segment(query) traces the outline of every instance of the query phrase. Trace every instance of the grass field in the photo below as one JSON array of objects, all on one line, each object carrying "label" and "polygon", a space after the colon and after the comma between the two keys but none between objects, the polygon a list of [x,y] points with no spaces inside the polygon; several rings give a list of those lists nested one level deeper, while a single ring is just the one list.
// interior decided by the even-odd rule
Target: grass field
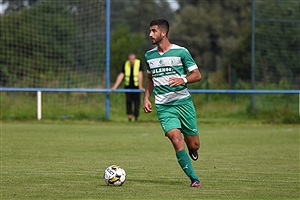
[{"label": "grass field", "polygon": [[[2,122],[1,131],[1,199],[299,199],[299,125],[270,125],[255,123],[230,124],[226,123],[199,124],[201,142],[200,159],[193,163],[195,169],[201,180],[203,186],[199,188],[190,188],[188,179],[180,169],[170,142],[164,136],[158,123],[153,122],[149,123],[103,122],[96,123],[88,122]],[[105,168],[112,164],[119,164],[127,171],[127,179],[122,187],[112,187],[106,186],[102,177]]]}]

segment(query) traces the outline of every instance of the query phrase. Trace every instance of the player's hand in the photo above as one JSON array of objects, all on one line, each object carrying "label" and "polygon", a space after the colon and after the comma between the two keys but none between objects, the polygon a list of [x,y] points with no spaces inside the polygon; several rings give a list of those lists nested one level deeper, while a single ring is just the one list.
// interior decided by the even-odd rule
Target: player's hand
[{"label": "player's hand", "polygon": [[179,86],[183,84],[184,84],[184,82],[182,78],[176,78],[172,77],[170,78],[169,79],[169,86],[174,87],[175,86]]},{"label": "player's hand", "polygon": [[145,113],[151,113],[152,111],[152,104],[151,103],[148,99],[144,99],[144,103],[143,108]]}]

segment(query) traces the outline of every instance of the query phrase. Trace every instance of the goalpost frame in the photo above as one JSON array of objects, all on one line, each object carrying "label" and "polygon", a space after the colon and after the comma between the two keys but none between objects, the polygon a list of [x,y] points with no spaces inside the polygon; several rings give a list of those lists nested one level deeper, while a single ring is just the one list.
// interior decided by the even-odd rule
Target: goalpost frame
[{"label": "goalpost frame", "polygon": [[[255,77],[254,79],[255,73],[255,0],[252,0],[251,5],[251,39],[251,89],[254,90],[255,88]],[[254,96],[255,95],[251,94],[251,110],[254,110]]]},{"label": "goalpost frame", "polygon": [[110,86],[110,0],[106,0],[106,73],[106,89],[108,90],[106,93],[106,119],[109,119],[110,117],[110,90],[109,92]]}]

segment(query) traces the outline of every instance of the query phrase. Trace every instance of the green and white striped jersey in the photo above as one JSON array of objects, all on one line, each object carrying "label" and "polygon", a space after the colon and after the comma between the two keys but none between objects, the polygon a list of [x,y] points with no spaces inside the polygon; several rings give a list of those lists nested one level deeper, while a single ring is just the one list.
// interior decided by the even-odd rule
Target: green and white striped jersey
[{"label": "green and white striped jersey", "polygon": [[190,53],[186,48],[173,44],[172,46],[168,51],[164,53],[160,53],[157,51],[157,47],[150,50],[145,53],[145,59],[147,63],[147,73],[152,75],[153,84],[154,84],[155,104],[167,104],[176,105],[180,104],[184,101],[190,97],[186,84],[179,86],[170,87],[168,82],[169,78],[174,77],[186,77],[187,73],[193,70],[199,68],[195,62]]}]

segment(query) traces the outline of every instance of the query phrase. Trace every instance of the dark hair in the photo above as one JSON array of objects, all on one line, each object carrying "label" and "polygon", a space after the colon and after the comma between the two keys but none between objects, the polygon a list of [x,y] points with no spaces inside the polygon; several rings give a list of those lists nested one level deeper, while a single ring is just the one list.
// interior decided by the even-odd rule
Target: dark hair
[{"label": "dark hair", "polygon": [[168,35],[169,29],[169,24],[167,20],[163,19],[155,19],[150,22],[150,27],[155,25],[159,26],[157,27],[166,31],[166,35]]}]

